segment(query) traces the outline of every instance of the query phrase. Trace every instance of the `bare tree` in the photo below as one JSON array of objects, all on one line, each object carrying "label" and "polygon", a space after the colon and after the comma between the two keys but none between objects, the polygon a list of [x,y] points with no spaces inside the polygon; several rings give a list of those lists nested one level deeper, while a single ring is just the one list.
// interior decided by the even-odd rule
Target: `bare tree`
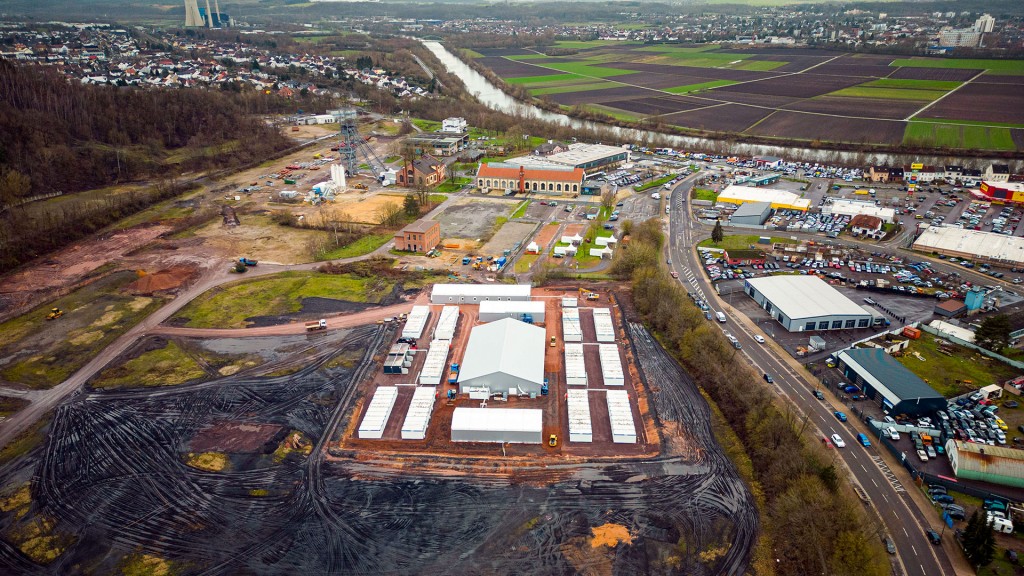
[{"label": "bare tree", "polygon": [[610,208],[615,205],[616,197],[616,193],[611,189],[609,189],[604,191],[601,195],[601,206],[606,208]]},{"label": "bare tree", "polygon": [[377,210],[377,215],[380,226],[395,227],[402,221],[403,210],[401,205],[394,201],[386,203]]}]

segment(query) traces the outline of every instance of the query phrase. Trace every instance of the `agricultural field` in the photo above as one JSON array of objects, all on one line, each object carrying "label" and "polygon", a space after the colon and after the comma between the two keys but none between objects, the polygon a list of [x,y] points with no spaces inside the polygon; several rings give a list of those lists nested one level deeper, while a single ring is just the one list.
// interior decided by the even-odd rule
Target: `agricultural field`
[{"label": "agricultural field", "polygon": [[891,146],[905,145],[951,149],[1014,150],[1024,137],[1024,61],[935,58],[900,58],[809,49],[761,48],[724,48],[718,45],[696,46],[646,45],[596,41],[555,44],[557,49],[572,48],[579,52],[568,56],[549,56],[540,49],[498,49],[486,51],[477,61],[487,66],[508,83],[526,88],[531,95],[566,109],[577,107],[619,119],[653,120],[689,131],[747,134],[772,139]]}]

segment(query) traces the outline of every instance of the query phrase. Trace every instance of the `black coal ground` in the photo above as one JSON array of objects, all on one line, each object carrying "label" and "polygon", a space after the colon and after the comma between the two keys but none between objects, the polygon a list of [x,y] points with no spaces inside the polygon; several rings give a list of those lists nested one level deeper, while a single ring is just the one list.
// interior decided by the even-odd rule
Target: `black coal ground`
[{"label": "black coal ground", "polygon": [[[285,377],[236,376],[181,387],[80,394],[57,409],[47,443],[35,462],[15,461],[0,471],[0,479],[10,482],[32,463],[34,511],[57,519],[59,531],[77,536],[75,543],[52,565],[35,566],[9,544],[0,544],[0,572],[66,574],[88,565],[90,573],[112,573],[124,555],[142,552],[177,562],[189,574],[571,574],[603,566],[615,573],[739,574],[746,570],[759,528],[752,497],[712,437],[706,404],[689,378],[638,325],[629,329],[647,381],[659,383],[653,400],[659,418],[679,421],[703,447],[691,454],[630,463],[572,465],[572,479],[547,486],[492,480],[418,478],[406,471],[379,471],[371,481],[366,463],[324,463],[320,449],[307,458],[294,454],[277,463],[271,456],[233,456],[231,467],[221,472],[204,472],[184,465],[183,453],[197,431],[217,421],[277,423],[305,433],[323,447],[325,430],[338,422],[355,393],[352,383],[376,368],[369,352],[358,365],[345,369],[324,366],[336,355],[354,350],[378,350],[394,335],[377,326],[355,329],[339,347],[295,358],[304,368]],[[610,552],[590,549],[591,528],[609,523],[627,526],[634,540]]]}]

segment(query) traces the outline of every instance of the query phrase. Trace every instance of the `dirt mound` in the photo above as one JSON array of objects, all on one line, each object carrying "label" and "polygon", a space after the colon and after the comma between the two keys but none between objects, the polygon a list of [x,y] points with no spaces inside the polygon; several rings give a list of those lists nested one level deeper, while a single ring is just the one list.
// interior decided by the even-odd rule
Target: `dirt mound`
[{"label": "dirt mound", "polygon": [[199,270],[194,266],[180,265],[165,269],[152,274],[146,274],[125,287],[126,291],[133,294],[149,295],[157,292],[177,289],[190,280]]}]

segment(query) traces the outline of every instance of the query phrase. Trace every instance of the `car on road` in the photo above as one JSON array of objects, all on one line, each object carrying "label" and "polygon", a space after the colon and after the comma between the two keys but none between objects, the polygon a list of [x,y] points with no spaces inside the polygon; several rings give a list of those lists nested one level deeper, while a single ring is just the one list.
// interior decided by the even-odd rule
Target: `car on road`
[{"label": "car on road", "polygon": [[846,414],[841,411],[835,411],[834,414],[837,419],[842,422],[846,422],[847,418]]},{"label": "car on road", "polygon": [[845,442],[838,434],[834,434],[831,436],[831,440],[834,446],[841,448],[845,447]]},{"label": "car on road", "polygon": [[824,396],[822,392],[819,390],[814,390],[813,394],[815,398],[819,399],[820,400],[824,400]]},{"label": "car on road", "polygon": [[765,339],[762,336],[758,335],[754,335],[754,340],[759,343],[765,343]]},{"label": "car on road", "polygon": [[769,384],[773,383],[773,379],[771,375],[764,373],[763,375],[763,379]]},{"label": "car on road", "polygon": [[929,528],[925,530],[926,536],[931,543],[935,545],[941,545],[941,537],[939,533]]},{"label": "car on road", "polygon": [[871,445],[869,440],[867,436],[862,433],[857,433],[857,439],[860,444],[865,447],[870,447]]},{"label": "car on road", "polygon": [[678,272],[674,271],[673,270],[670,274],[672,278],[677,279],[679,278],[679,276]]}]

